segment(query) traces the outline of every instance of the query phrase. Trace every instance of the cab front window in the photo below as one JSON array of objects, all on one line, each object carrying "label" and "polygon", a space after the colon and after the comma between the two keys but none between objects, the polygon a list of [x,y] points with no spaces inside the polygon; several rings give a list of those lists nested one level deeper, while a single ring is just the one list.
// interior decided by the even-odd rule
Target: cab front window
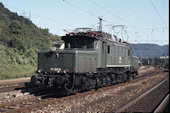
[{"label": "cab front window", "polygon": [[94,47],[94,40],[96,39],[89,37],[82,37],[78,36],[68,37],[69,36],[63,38],[63,39],[65,43],[65,48],[68,49],[78,48],[85,49],[93,49]]}]

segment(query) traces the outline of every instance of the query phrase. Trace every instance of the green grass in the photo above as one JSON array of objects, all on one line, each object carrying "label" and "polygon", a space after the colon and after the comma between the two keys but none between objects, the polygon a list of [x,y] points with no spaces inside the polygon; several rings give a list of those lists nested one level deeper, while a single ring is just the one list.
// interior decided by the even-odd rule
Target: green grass
[{"label": "green grass", "polygon": [[13,64],[6,64],[4,65],[0,65],[0,80],[5,79],[10,79],[14,78],[27,77],[32,76],[36,70],[36,66],[28,65],[23,65],[15,64],[17,65]]},{"label": "green grass", "polygon": [[24,77],[32,76],[36,70],[37,68],[36,64],[37,60],[36,61],[37,57],[37,53],[36,55],[35,52],[31,50],[30,56],[25,56],[25,54],[19,54],[18,51],[13,48],[9,48],[6,46],[0,43],[0,80],[5,79],[17,78]]}]

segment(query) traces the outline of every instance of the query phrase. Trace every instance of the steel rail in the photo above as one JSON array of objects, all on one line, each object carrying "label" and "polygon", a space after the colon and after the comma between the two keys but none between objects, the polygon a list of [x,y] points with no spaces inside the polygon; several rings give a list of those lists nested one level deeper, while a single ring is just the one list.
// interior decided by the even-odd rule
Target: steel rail
[{"label": "steel rail", "polygon": [[167,80],[169,79],[169,77],[167,78],[160,83],[155,86],[144,93],[135,99],[128,103],[124,105],[117,109],[114,113],[126,112],[125,111],[125,110],[136,103],[147,95],[158,87],[162,84]]},{"label": "steel rail", "polygon": [[167,95],[160,104],[154,111],[154,113],[158,113],[163,112],[163,111],[167,105],[169,100],[169,94],[167,94]]}]

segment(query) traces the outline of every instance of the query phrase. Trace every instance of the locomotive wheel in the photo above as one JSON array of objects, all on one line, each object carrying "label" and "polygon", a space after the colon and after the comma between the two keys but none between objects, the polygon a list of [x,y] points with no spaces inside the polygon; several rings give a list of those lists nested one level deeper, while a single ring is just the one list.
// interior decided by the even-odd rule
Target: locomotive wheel
[{"label": "locomotive wheel", "polygon": [[96,80],[96,89],[103,87],[102,86],[102,82],[103,84],[102,78],[97,77]]},{"label": "locomotive wheel", "polygon": [[82,85],[82,76],[76,76],[75,79],[75,83],[74,84],[76,88],[80,88]]},{"label": "locomotive wheel", "polygon": [[123,81],[123,77],[121,73],[119,76],[119,82],[117,83],[122,83]]},{"label": "locomotive wheel", "polygon": [[109,76],[106,77],[106,83],[107,81],[106,85],[109,86],[111,85],[111,77]]},{"label": "locomotive wheel", "polygon": [[134,74],[132,73],[128,75],[131,77],[129,77],[129,81],[133,80],[134,78]]},{"label": "locomotive wheel", "polygon": [[123,83],[124,82],[128,81],[127,80],[127,75],[126,74],[122,74]]},{"label": "locomotive wheel", "polygon": [[136,76],[136,73],[133,74],[133,80]]},{"label": "locomotive wheel", "polygon": [[96,81],[95,88],[96,91],[99,87],[98,85],[99,81],[98,77],[96,77]]},{"label": "locomotive wheel", "polygon": [[116,83],[116,79],[114,74],[111,74],[111,81],[112,85]]},{"label": "locomotive wheel", "polygon": [[86,89],[86,85],[87,79],[86,81],[87,78],[86,77],[82,77],[82,88],[81,86],[82,91],[86,91],[87,87]]},{"label": "locomotive wheel", "polygon": [[122,75],[118,74],[116,76],[116,83],[120,83],[121,81],[121,76]]},{"label": "locomotive wheel", "polygon": [[130,79],[130,81],[133,80],[133,76],[131,74],[130,77],[129,81]]},{"label": "locomotive wheel", "polygon": [[49,80],[49,79],[50,78],[45,78],[43,81],[43,85],[46,86],[50,85],[48,84]]}]

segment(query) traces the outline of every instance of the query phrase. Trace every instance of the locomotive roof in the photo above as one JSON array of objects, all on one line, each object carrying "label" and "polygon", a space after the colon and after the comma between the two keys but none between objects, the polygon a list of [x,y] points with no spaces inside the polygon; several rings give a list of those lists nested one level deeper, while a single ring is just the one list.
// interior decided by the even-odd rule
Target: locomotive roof
[{"label": "locomotive roof", "polygon": [[[85,37],[94,38],[98,40],[103,40],[101,41],[109,42],[107,41],[114,43],[127,46],[130,46],[130,44],[124,41],[122,43],[122,40],[117,38],[117,36],[109,34],[109,33],[98,31],[93,31],[89,28],[78,28],[77,27],[76,31],[72,32],[69,33],[64,36],[62,36],[62,40],[67,40],[68,37]],[[84,29],[82,30],[87,29],[84,31],[78,31],[77,29],[82,29],[80,30]]]}]

